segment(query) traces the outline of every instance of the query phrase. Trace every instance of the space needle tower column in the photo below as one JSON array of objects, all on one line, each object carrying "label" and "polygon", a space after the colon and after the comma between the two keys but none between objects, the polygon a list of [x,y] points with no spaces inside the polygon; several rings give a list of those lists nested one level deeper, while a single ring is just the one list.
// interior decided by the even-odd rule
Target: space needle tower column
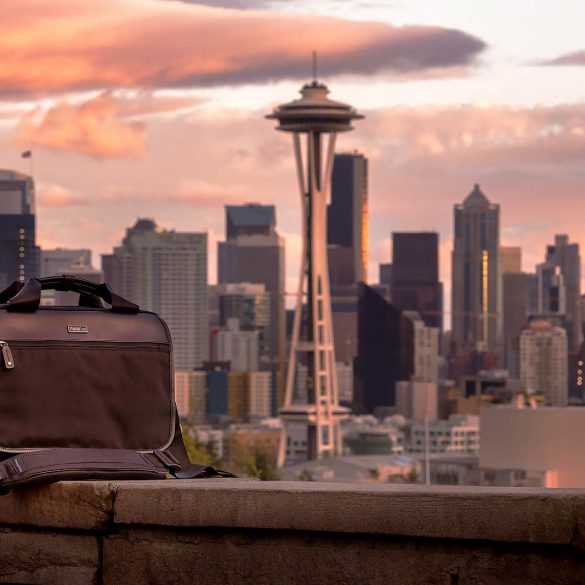
[{"label": "space needle tower column", "polygon": [[[326,207],[331,180],[336,134],[352,130],[352,120],[363,118],[351,106],[328,99],[329,89],[315,79],[302,87],[300,99],[279,106],[266,118],[278,120],[277,130],[292,133],[301,201],[303,233],[303,252],[286,381],[284,404],[280,412],[284,427],[279,456],[279,466],[285,464],[287,440],[294,425],[304,435],[306,429],[306,453],[290,457],[291,462],[301,459],[319,459],[326,455],[342,455],[342,443],[340,424],[348,415],[350,410],[339,406],[338,389],[334,349],[327,253],[327,228]],[[295,397],[295,388],[300,391]]]}]

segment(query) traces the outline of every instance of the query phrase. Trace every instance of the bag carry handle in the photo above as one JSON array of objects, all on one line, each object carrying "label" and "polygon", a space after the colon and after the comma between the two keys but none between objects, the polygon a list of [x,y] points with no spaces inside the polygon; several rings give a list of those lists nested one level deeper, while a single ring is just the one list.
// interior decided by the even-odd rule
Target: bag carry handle
[{"label": "bag carry handle", "polygon": [[41,295],[42,290],[70,291],[80,293],[80,306],[97,306],[97,297],[110,304],[112,312],[129,313],[139,313],[139,306],[116,294],[107,283],[97,283],[70,275],[61,276],[54,276],[37,279],[33,278],[28,279],[21,287],[17,281],[0,293],[0,302],[7,303],[7,309],[11,311],[21,311],[25,312],[36,311],[40,305]]}]

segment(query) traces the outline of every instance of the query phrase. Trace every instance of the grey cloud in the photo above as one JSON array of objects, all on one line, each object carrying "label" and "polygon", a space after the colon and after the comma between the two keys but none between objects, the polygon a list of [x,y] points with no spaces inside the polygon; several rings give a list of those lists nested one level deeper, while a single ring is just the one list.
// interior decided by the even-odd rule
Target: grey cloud
[{"label": "grey cloud", "polygon": [[[319,70],[324,77],[339,75],[368,75],[388,72],[401,75],[418,74],[434,70],[468,66],[474,63],[477,57],[488,46],[483,41],[462,31],[450,29],[414,27],[405,27],[399,35],[392,34],[373,43],[351,52],[338,51],[334,54],[320,53],[320,61]],[[308,52],[306,56],[268,59],[263,62],[252,63],[248,66],[244,65],[238,70],[224,71],[206,75],[196,74],[179,79],[169,85],[173,87],[210,86],[237,83],[252,83],[290,79],[307,79],[309,72],[310,59]]]},{"label": "grey cloud", "polygon": [[568,65],[579,66],[585,66],[585,50],[578,51],[565,54],[551,60],[541,63],[542,65],[551,66],[558,66],[556,65],[564,66]]}]

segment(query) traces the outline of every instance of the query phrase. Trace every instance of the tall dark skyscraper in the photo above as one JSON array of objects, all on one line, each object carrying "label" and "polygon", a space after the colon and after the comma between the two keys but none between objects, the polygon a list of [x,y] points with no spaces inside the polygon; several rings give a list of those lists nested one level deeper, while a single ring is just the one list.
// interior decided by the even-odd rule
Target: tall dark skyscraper
[{"label": "tall dark skyscraper", "polygon": [[329,268],[331,285],[350,285],[367,280],[368,246],[368,159],[362,154],[356,152],[351,154],[337,154],[334,159],[331,188],[331,201],[327,209],[327,241],[329,248]]},{"label": "tall dark skyscraper", "polygon": [[463,203],[454,206],[454,245],[452,259],[452,338],[456,345],[458,352],[475,352],[483,354],[497,354],[500,331],[501,284],[499,261],[500,242],[499,223],[499,205],[491,203],[477,184]]},{"label": "tall dark skyscraper", "polygon": [[413,345],[414,329],[413,322],[394,306],[386,301],[373,289],[361,282],[358,286],[358,353],[354,363],[354,395],[353,410],[356,414],[373,413],[378,409],[393,406],[395,402],[395,385],[398,380],[409,380],[414,370],[414,349]]},{"label": "tall dark skyscraper", "polygon": [[504,272],[503,277],[503,318],[502,359],[501,364],[508,369],[509,377],[517,379],[520,375],[520,336],[526,324],[529,311],[529,288],[531,275],[520,272]]},{"label": "tall dark skyscraper", "polygon": [[435,232],[401,232],[393,234],[391,288],[391,297],[393,305],[400,310],[413,310],[418,312],[427,326],[442,328],[442,303],[443,291],[442,284],[439,280],[439,235]]},{"label": "tall dark skyscraper", "polygon": [[555,235],[555,244],[547,246],[545,263],[550,266],[558,267],[563,278],[565,290],[565,307],[566,317],[565,328],[567,329],[569,354],[579,352],[581,344],[581,334],[580,293],[581,263],[579,247],[579,243],[570,243],[568,235]]},{"label": "tall dark skyscraper", "polygon": [[328,264],[331,289],[332,315],[336,361],[341,362],[351,362],[357,354],[357,283],[367,280],[368,246],[368,161],[363,154],[355,152],[348,154],[337,154],[334,159],[331,188],[331,202],[327,208],[327,228]]},{"label": "tall dark skyscraper", "polygon": [[23,281],[27,278],[39,275],[40,252],[36,244],[35,201],[35,189],[32,177],[9,170],[0,170],[0,287],[4,288],[15,280]]}]

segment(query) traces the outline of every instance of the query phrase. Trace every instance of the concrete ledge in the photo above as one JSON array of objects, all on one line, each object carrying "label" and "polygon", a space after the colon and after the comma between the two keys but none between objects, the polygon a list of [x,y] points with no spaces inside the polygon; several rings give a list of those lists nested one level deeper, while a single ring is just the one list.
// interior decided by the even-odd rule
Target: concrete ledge
[{"label": "concrete ledge", "polygon": [[113,516],[113,508],[116,486],[113,482],[61,482],[53,484],[32,487],[22,490],[15,490],[4,496],[0,496],[0,525],[16,526],[26,526],[46,528],[90,530],[105,530]]},{"label": "concrete ledge", "polygon": [[525,585],[529,583],[554,583],[560,585],[585,584],[585,490],[426,487],[409,485],[355,485],[302,482],[270,482],[221,480],[97,482],[65,482],[18,492],[0,498],[0,583],[121,585],[143,583],[265,584],[381,584],[391,583],[463,585]]},{"label": "concrete ledge", "polygon": [[222,480],[212,483],[198,481],[130,482],[118,486],[114,510],[115,524],[191,527],[219,527],[373,534],[398,536],[554,544],[577,544],[585,541],[585,490],[566,490],[434,487],[407,485],[370,486],[338,483],[286,482],[254,482]]}]

